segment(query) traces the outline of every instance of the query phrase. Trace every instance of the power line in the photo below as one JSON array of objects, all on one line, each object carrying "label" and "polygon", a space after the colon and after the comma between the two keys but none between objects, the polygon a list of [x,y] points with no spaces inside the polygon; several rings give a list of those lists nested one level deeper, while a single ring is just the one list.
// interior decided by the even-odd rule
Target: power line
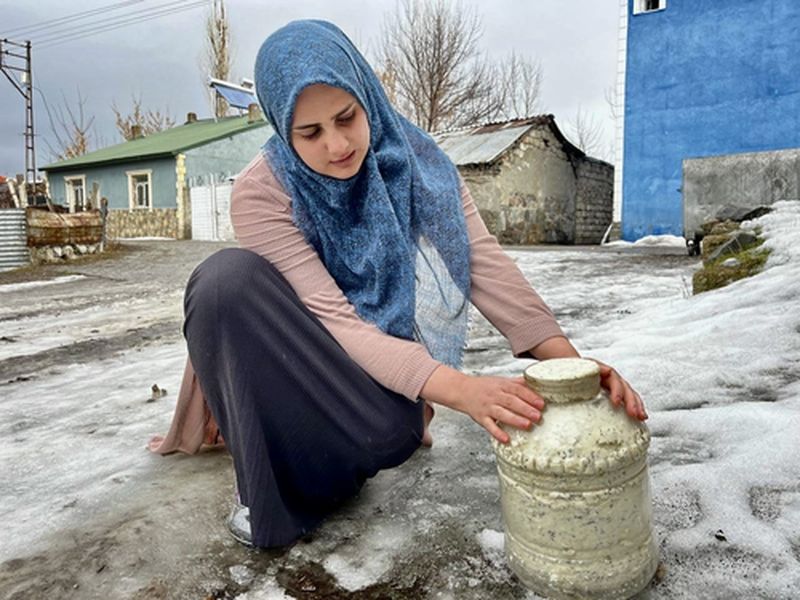
[{"label": "power line", "polygon": [[62,25],[65,23],[100,14],[146,1],[144,0],[125,0],[125,1],[77,13],[63,17],[52,19],[32,25],[19,27],[7,31],[1,34],[4,37],[12,36],[16,37],[25,32],[30,32],[47,28],[53,26],[53,24]]},{"label": "power line", "polygon": [[80,35],[88,31],[103,30],[107,27],[111,27],[119,23],[132,22],[140,18],[145,18],[151,15],[159,15],[166,11],[182,8],[188,4],[201,2],[199,0],[173,0],[158,5],[135,11],[94,20],[77,23],[63,27],[52,29],[42,33],[42,37],[32,39],[36,45],[47,43],[76,34]]},{"label": "power line", "polygon": [[42,49],[47,48],[67,42],[110,31],[130,25],[144,22],[165,16],[187,11],[202,6],[207,5],[207,0],[194,0],[187,4],[183,4],[179,6],[174,6],[151,12],[143,15],[121,19],[112,22],[100,29],[96,29],[96,23],[89,24],[81,28],[73,30],[69,32],[62,32],[36,42],[37,49]]}]

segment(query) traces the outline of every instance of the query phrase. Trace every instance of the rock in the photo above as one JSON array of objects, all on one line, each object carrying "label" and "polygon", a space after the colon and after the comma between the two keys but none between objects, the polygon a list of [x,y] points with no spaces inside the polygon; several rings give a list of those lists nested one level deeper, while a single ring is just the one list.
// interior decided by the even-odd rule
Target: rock
[{"label": "rock", "polygon": [[74,258],[76,254],[76,250],[70,245],[68,245],[63,247],[63,256],[68,260],[70,260]]},{"label": "rock", "polygon": [[79,254],[84,255],[88,253],[88,246],[83,244],[78,244],[74,247]]},{"label": "rock", "polygon": [[757,218],[772,211],[771,207],[763,205],[755,206],[748,206],[726,205],[718,210],[715,216],[717,220],[723,221],[728,220],[740,222]]},{"label": "rock", "polygon": [[61,258],[65,255],[61,246],[52,246],[48,249],[52,250],[53,256],[56,258]]},{"label": "rock", "polygon": [[153,384],[151,387],[151,397],[146,402],[153,402],[167,395],[167,390],[159,387],[158,384]]},{"label": "rock", "polygon": [[742,221],[746,221],[758,218],[762,216],[771,212],[772,208],[768,206],[763,206],[763,205],[755,208],[743,216]]},{"label": "rock", "polygon": [[735,268],[739,266],[741,262],[737,259],[733,257],[732,257],[725,260],[721,263],[721,266],[727,268]]},{"label": "rock", "polygon": [[724,221],[729,220],[739,222],[743,220],[744,216],[748,214],[752,209],[751,207],[746,207],[735,205],[725,205],[716,211],[715,218],[720,221]]},{"label": "rock", "polygon": [[736,230],[740,226],[736,222],[729,220],[721,222],[716,222],[711,229],[710,235],[724,235]]},{"label": "rock", "polygon": [[728,234],[723,234],[719,235],[708,235],[702,238],[701,246],[702,256],[707,257],[720,246],[727,242],[728,238]]},{"label": "rock", "polygon": [[754,244],[758,241],[756,235],[750,232],[742,230],[738,230],[730,235],[727,241],[720,245],[712,252],[708,256],[706,261],[711,262],[722,256],[729,254],[735,254]]},{"label": "rock", "polygon": [[100,248],[100,244],[93,244],[88,246],[88,253],[90,254],[94,254],[98,252]]}]

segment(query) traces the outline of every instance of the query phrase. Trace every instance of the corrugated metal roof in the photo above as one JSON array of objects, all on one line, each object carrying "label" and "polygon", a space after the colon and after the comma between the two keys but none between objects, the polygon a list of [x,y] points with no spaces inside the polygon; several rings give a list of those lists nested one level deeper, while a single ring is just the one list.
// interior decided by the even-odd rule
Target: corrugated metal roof
[{"label": "corrugated metal roof", "polygon": [[[216,120],[206,119],[174,127],[167,130],[112,146],[74,158],[47,165],[41,170],[50,171],[60,171],[80,167],[93,166],[174,155],[198,146],[252,129],[267,126],[266,122],[261,120],[250,123],[247,116],[240,117],[227,117]],[[264,136],[265,141],[269,137],[270,132],[266,132]]]},{"label": "corrugated metal roof", "polygon": [[477,132],[473,129],[456,133],[448,133],[435,136],[437,142],[441,148],[457,166],[488,163],[495,161],[499,157],[533,126],[530,124],[496,130],[492,132]]},{"label": "corrugated metal roof", "polygon": [[433,134],[434,139],[456,165],[461,166],[492,163],[499,158],[533,127],[548,127],[559,141],[566,152],[581,157],[586,155],[566,139],[556,125],[553,115],[538,116],[501,122],[491,123],[471,128],[454,131],[448,131]]}]

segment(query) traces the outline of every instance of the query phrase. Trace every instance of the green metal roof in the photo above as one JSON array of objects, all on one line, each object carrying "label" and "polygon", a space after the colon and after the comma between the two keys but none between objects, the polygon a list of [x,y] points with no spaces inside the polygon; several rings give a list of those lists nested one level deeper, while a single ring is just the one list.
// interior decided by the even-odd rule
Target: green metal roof
[{"label": "green metal roof", "polygon": [[77,157],[53,163],[42,168],[45,171],[60,171],[89,166],[97,166],[160,157],[171,156],[207,143],[266,125],[266,121],[259,120],[249,124],[247,115],[240,117],[227,117],[216,120],[212,119],[205,119],[171,128],[167,130],[105,148]]}]

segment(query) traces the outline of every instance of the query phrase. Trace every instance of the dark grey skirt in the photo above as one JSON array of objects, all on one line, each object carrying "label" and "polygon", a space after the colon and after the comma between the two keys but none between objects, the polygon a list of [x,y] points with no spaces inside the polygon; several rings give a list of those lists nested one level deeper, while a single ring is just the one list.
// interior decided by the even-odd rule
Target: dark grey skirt
[{"label": "dark grey skirt", "polygon": [[270,263],[258,255],[243,249],[225,249],[208,258],[195,269],[186,288],[184,330],[191,360],[208,403],[233,458],[241,501],[249,507],[253,543],[261,548],[287,545],[307,533],[344,501],[356,494],[369,476],[406,461],[420,445],[423,427],[423,402],[414,403],[374,382],[346,353],[314,315],[303,305],[288,283]]}]

